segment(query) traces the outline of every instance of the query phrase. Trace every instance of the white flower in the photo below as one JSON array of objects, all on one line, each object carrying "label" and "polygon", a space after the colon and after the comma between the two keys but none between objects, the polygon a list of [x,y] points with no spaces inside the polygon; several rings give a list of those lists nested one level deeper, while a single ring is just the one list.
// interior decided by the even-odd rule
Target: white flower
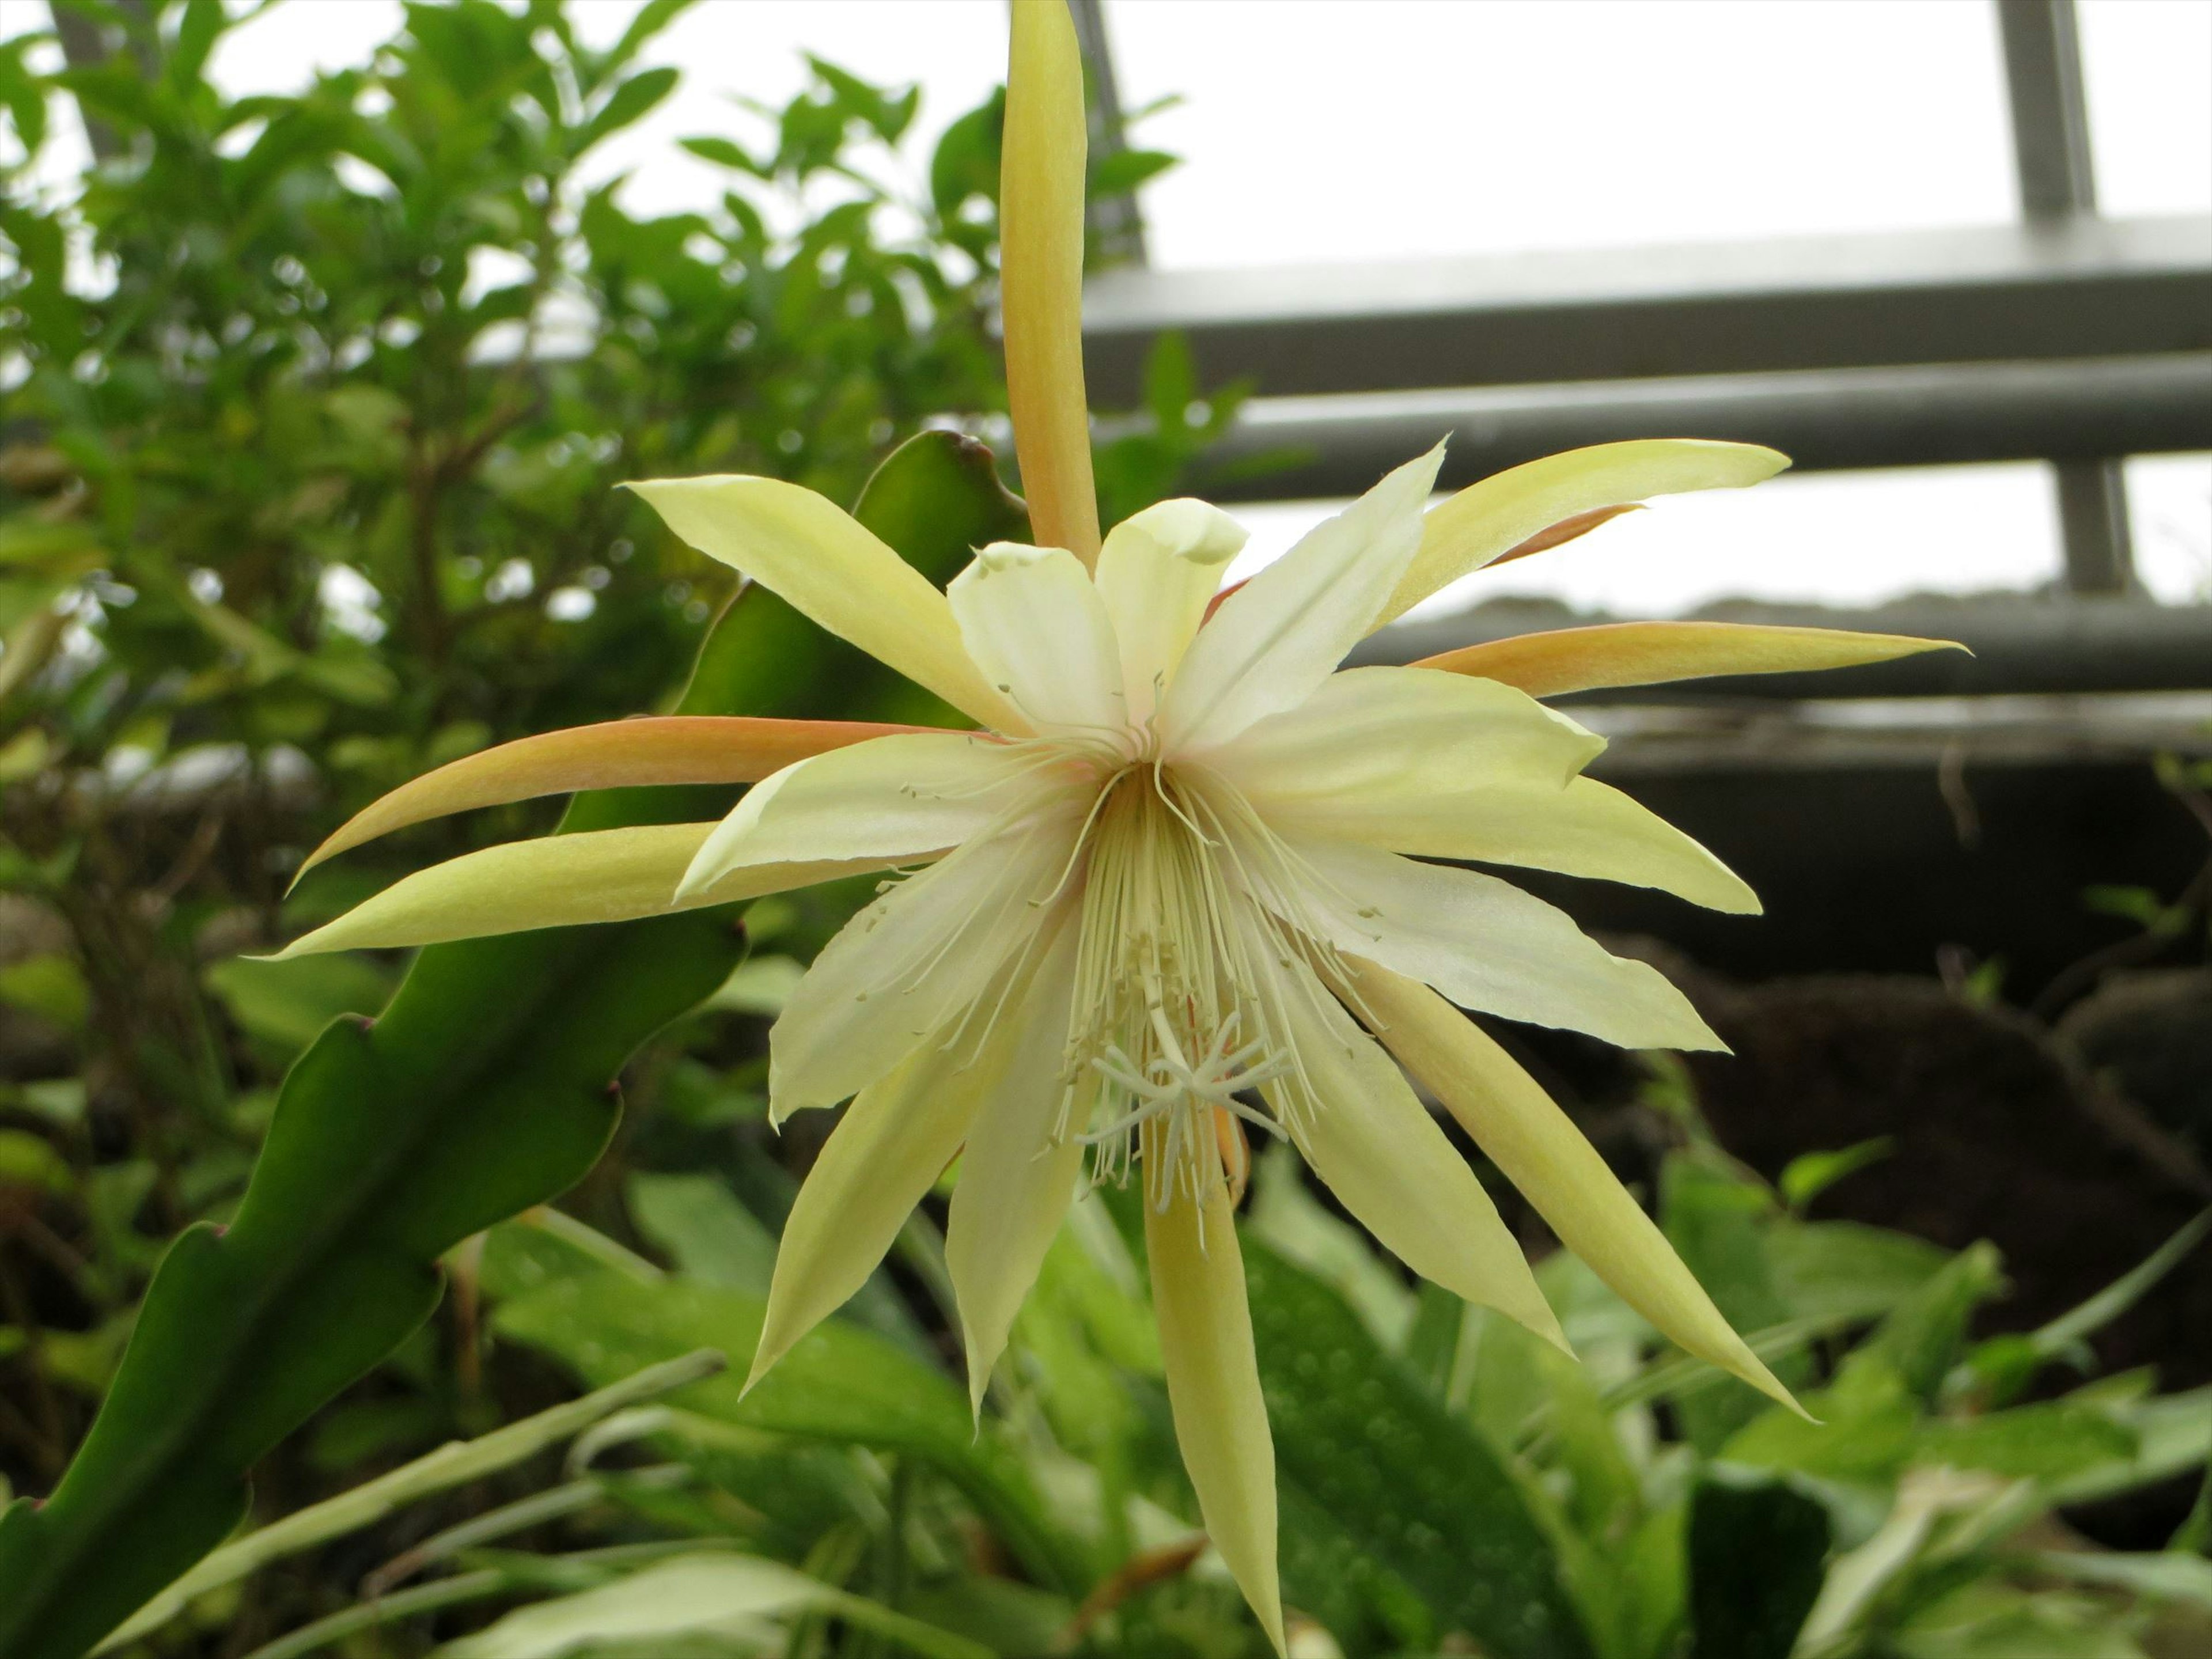
[{"label": "white flower", "polygon": [[977,732],[698,716],[627,721],[526,738],[433,771],[361,813],[308,862],[439,813],[568,790],[648,783],[755,782],[724,821],[580,833],[489,849],[411,876],[293,946],[288,955],[623,919],[741,899],[864,871],[908,870],[829,944],[794,992],[771,1033],[771,1114],[849,1103],[787,1219],[752,1376],[757,1378],[867,1279],[915,1206],[959,1158],[945,1246],[977,1404],[1049,1243],[1085,1178],[1142,1182],[1152,1286],[1178,1438],[1212,1538],[1279,1650],[1273,1459],[1232,1216],[1248,1163],[1247,1129],[1285,1138],[1376,1238],[1425,1277],[1565,1346],[1559,1326],[1491,1201],[1399,1069],[1418,1077],[1574,1252],[1628,1304],[1690,1352],[1790,1403],[1645,1215],[1554,1103],[1453,1005],[1642,1048],[1719,1047],[1686,999],[1650,966],[1610,956],[1558,910],[1494,877],[1431,860],[1523,866],[1654,887],[1722,910],[1756,910],[1754,896],[1704,848],[1583,771],[1603,744],[1536,696],[1704,675],[1838,666],[1933,648],[1934,641],[1800,629],[1657,623],[1571,629],[1481,645],[1408,667],[1340,668],[1358,641],[1464,574],[1566,540],[1650,495],[1758,483],[1787,464],[1769,449],[1670,439],[1604,445],[1515,467],[1426,510],[1443,449],[1402,467],[1243,586],[1220,590],[1244,532],[1202,501],[1163,501],[1098,537],[1080,380],[1082,126],[1079,70],[1064,6],[1016,0],[1006,149],[1004,276],[1010,396],[1035,532],[1050,546],[988,546],[943,593],[836,504],[792,483],[737,476],[637,484],[673,532],[975,720]]}]

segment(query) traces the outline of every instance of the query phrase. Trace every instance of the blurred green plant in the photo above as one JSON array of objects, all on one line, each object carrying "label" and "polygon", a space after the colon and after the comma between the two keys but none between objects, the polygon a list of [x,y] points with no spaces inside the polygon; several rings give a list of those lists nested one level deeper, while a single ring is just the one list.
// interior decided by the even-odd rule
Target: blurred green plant
[{"label": "blurred green plant", "polygon": [[[1988,1246],[1950,1255],[1900,1234],[1795,1216],[1779,1194],[1694,1141],[1668,1159],[1662,1218],[1711,1282],[1763,1312],[1755,1346],[1798,1378],[1822,1425],[1807,1425],[1701,1364],[1662,1352],[1654,1333],[1563,1252],[1539,1273],[1588,1369],[1442,1291],[1418,1290],[1319,1199],[1289,1152],[1263,1159],[1247,1231],[1255,1331],[1282,1462],[1285,1581],[1301,1655],[1476,1652],[1509,1659],[2124,1659],[2187,1652],[2212,1634],[2212,1564],[2182,1540],[2162,1554],[2094,1550],[2056,1511],[2166,1481],[2203,1465],[2212,1437],[2212,1389],[2160,1397],[2142,1374],[2081,1380],[2084,1343],[2203,1240],[2203,1221],[2094,1301],[2033,1334],[1974,1340],[1970,1322],[2004,1286]],[[700,1348],[744,1355],[759,1331],[768,1264],[747,1243],[774,1226],[714,1176],[632,1174],[626,1212],[671,1264],[665,1269],[570,1223],[526,1218],[493,1231],[479,1268],[499,1341],[543,1353],[602,1393],[504,1431],[509,1450],[582,1431],[560,1468],[441,1526],[380,1531],[390,1559],[254,1659],[315,1652],[380,1621],[392,1652],[426,1650],[434,1613],[460,1605],[509,1609],[482,1632],[438,1650],[462,1656],[611,1651],[650,1633],[657,1653],[1261,1654],[1266,1646],[1197,1534],[1171,1442],[1127,1194],[1107,1189],[1079,1206],[1017,1329],[1014,1360],[980,1427],[902,1300],[836,1318],[750,1395],[728,1373],[684,1381]],[[131,1628],[137,1634],[222,1626],[237,1576],[333,1540],[492,1462],[473,1447],[450,1450],[229,1544]]]}]

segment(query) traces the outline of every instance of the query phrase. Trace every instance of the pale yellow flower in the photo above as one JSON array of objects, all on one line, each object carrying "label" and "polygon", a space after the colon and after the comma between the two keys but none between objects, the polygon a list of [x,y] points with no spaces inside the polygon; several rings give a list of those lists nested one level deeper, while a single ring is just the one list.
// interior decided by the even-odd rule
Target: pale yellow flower
[{"label": "pale yellow flower", "polygon": [[1559,911],[1496,878],[1426,859],[1519,866],[1653,887],[1725,911],[1756,910],[1753,893],[1702,847],[1583,771],[1603,742],[1531,695],[1710,673],[1839,665],[1929,648],[1920,640],[1702,624],[1645,624],[1536,635],[1407,667],[1340,668],[1361,638],[1466,573],[1653,494],[1754,483],[1787,464],[1771,450],[1680,440],[1612,444],[1517,467],[1427,508],[1442,449],[1407,465],[1225,598],[1221,574],[1245,538],[1230,517],[1196,500],[1163,501],[1097,537],[1079,380],[1081,103],[1073,34],[1060,0],[1018,0],[1009,98],[1005,200],[1006,337],[1018,453],[1041,544],[991,545],[942,593],[834,503],[788,483],[727,476],[636,485],[674,532],[974,718],[977,732],[703,718],[627,722],[526,740],[442,769],[370,808],[316,857],[443,811],[620,782],[758,781],[721,823],[605,831],[491,849],[416,875],[295,946],[295,951],[411,943],[718,904],[862,870],[907,869],[814,962],[771,1032],[771,1115],[851,1103],[797,1199],[778,1257],[755,1377],[862,1285],[911,1210],[958,1157],[945,1248],[977,1403],[1054,1232],[1086,1177],[1141,1182],[1152,1290],[1177,1434],[1210,1535],[1279,1648],[1273,1467],[1232,1215],[1253,1132],[1288,1139],[1353,1216],[1425,1278],[1566,1346],[1514,1239],[1400,1068],[1414,1074],[1607,1285],[1683,1347],[1787,1403],[1790,1395],[1731,1329],[1648,1218],[1561,1112],[1457,1007],[1655,1048],[1720,1047],[1683,995],[1650,966],[1609,955]]}]

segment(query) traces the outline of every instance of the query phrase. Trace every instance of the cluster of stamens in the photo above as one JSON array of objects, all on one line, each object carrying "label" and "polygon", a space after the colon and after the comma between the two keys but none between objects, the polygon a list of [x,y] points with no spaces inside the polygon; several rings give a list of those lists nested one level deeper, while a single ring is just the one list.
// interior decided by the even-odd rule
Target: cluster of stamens
[{"label": "cluster of stamens", "polygon": [[1156,757],[1140,755],[1102,769],[1097,797],[1078,850],[1083,889],[1079,963],[1060,1130],[1090,1149],[1092,1179],[1123,1181],[1141,1158],[1148,1200],[1163,1211],[1178,1194],[1201,1201],[1223,1178],[1221,1116],[1279,1135],[1277,1121],[1250,1101],[1255,1091],[1286,1078],[1295,1063],[1258,1002],[1218,842],[1202,824],[1207,809]]}]

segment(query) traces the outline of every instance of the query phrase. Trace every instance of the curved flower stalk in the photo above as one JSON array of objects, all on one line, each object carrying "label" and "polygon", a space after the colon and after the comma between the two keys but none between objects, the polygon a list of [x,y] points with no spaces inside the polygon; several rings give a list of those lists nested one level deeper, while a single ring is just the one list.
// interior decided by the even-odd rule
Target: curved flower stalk
[{"label": "curved flower stalk", "polygon": [[1555,544],[1653,495],[1755,483],[1787,464],[1769,449],[1682,440],[1613,443],[1516,467],[1428,508],[1442,448],[1402,466],[1249,581],[1222,592],[1244,532],[1202,501],[1163,501],[1097,537],[1080,386],[1081,90],[1073,32],[1060,0],[1017,0],[1006,145],[1006,333],[1020,459],[1042,545],[989,545],[942,593],[830,501],[769,478],[721,476],[635,485],[674,532],[966,713],[974,732],[749,720],[637,720],[528,738],[434,771],[368,809],[314,857],[441,812],[608,783],[754,782],[721,823],[612,830],[492,848],[419,873],[293,945],[290,954],[561,925],[727,902],[863,870],[904,872],[820,954],[771,1033],[771,1115],[850,1103],[795,1203],[778,1257],[755,1378],[863,1284],[913,1206],[959,1156],[946,1249],[977,1403],[1050,1240],[1085,1178],[1139,1182],[1175,1425],[1211,1536],[1279,1648],[1273,1463],[1233,1221],[1254,1133],[1289,1139],[1354,1216],[1418,1273],[1565,1347],[1563,1334],[1497,1212],[1407,1080],[1417,1077],[1605,1283],[1687,1351],[1791,1403],[1565,1115],[1458,1008],[1656,1048],[1721,1047],[1683,996],[1650,966],[1610,956],[1559,911],[1497,878],[1422,860],[1475,860],[1645,885],[1723,911],[1755,912],[1757,898],[1707,850],[1583,771],[1603,743],[1538,697],[1594,686],[1868,662],[1935,647],[1893,636],[1676,623],[1576,629],[1478,647],[1403,668],[1339,668],[1364,635],[1468,571]]}]

